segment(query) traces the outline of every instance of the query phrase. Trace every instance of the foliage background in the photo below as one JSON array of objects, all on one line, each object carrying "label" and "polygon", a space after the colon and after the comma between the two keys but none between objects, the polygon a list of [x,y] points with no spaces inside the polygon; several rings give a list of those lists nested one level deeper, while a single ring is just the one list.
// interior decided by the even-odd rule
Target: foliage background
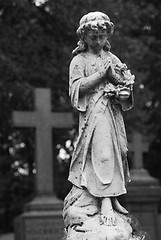
[{"label": "foliage background", "polygon": [[[68,68],[72,57],[71,52],[75,47],[78,39],[75,33],[80,19],[83,15],[90,11],[98,10],[107,13],[111,20],[115,25],[115,29],[114,36],[111,38],[112,52],[118,56],[122,61],[126,63],[136,77],[136,82],[134,91],[135,103],[135,108],[125,115],[128,134],[133,130],[141,131],[151,142],[150,148],[146,158],[145,165],[151,174],[161,180],[161,146],[161,93],[161,34],[160,30],[161,20],[161,4],[159,0],[118,0],[114,1],[110,0],[67,0],[49,0],[41,4],[37,5],[34,0],[0,0],[0,119],[0,218],[1,222],[0,231],[9,231],[13,230],[13,218],[22,212],[25,203],[33,197],[34,191],[33,185],[35,169],[34,160],[34,129],[15,129],[12,123],[11,114],[13,110],[33,110],[33,91],[35,87],[44,87],[51,88],[52,92],[52,106],[53,110],[66,111],[72,111],[68,95]],[[57,186],[56,192],[59,197],[63,199],[70,187],[66,182],[67,175],[70,157],[61,161],[55,161],[55,167],[57,174],[63,176],[64,182],[59,182],[56,177]],[[52,133],[56,136],[55,149],[55,160],[60,148],[61,145],[70,156],[72,147],[67,149],[65,142],[69,139],[73,140],[75,133],[75,128],[71,131],[67,131],[62,134]]]}]

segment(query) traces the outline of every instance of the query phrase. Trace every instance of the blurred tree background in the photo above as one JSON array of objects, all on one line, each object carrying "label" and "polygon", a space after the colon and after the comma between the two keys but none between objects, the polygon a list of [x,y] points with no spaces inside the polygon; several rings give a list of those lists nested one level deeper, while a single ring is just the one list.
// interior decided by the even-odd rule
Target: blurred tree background
[{"label": "blurred tree background", "polygon": [[[134,109],[125,114],[127,129],[129,133],[133,130],[137,130],[152,139],[149,151],[147,155],[145,164],[151,175],[161,180],[161,83],[160,79],[161,73],[161,34],[160,30],[161,20],[161,4],[159,0],[152,0],[148,1],[144,0],[85,0],[48,0],[44,1],[28,0],[0,0],[0,223],[0,231],[13,231],[13,218],[21,213],[25,203],[33,197],[34,192],[33,181],[36,172],[34,162],[34,129],[15,129],[12,124],[11,116],[12,110],[33,110],[33,91],[35,87],[40,87],[51,88],[52,92],[52,106],[53,110],[62,111],[72,111],[68,95],[68,68],[72,57],[71,52],[75,47],[78,39],[75,33],[80,19],[85,14],[90,11],[103,11],[108,15],[115,26],[115,30],[114,34],[110,40],[112,47],[111,51],[127,64],[132,73],[136,75],[136,82],[134,91],[135,103]],[[72,130],[61,132],[53,131],[54,137],[55,171],[60,177],[55,179],[57,188],[56,187],[57,196],[63,199],[71,187],[66,181],[73,145],[73,139],[77,130],[73,129]]]}]

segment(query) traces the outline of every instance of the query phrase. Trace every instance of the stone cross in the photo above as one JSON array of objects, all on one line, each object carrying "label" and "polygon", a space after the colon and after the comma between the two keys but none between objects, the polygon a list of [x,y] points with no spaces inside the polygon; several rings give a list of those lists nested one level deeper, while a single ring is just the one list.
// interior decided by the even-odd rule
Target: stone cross
[{"label": "stone cross", "polygon": [[149,143],[147,142],[143,142],[143,138],[142,134],[138,132],[134,132],[132,136],[132,141],[133,142],[129,143],[128,148],[129,146],[129,152],[134,152],[133,165],[132,169],[139,169],[144,168],[143,165],[143,153],[148,151]]},{"label": "stone cross", "polygon": [[45,89],[39,88],[41,89],[36,89],[34,93],[35,93],[34,97],[35,101],[35,111],[13,111],[13,120],[14,126],[19,127],[32,127],[36,128],[36,137],[35,141],[36,150],[35,154],[36,162],[36,187],[37,195],[51,195],[54,193],[53,174],[53,159],[52,148],[53,150],[52,141],[52,128],[71,128],[73,125],[73,118],[71,113],[67,112],[51,112],[51,94],[50,89]]}]

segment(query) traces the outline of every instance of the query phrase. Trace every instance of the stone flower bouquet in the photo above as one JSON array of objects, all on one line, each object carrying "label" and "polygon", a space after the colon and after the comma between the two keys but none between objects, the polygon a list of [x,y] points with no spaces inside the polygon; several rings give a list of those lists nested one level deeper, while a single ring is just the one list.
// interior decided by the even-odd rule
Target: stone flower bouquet
[{"label": "stone flower bouquet", "polygon": [[115,65],[110,75],[110,81],[111,83],[106,84],[105,88],[104,89],[105,96],[110,97],[112,96],[116,98],[116,100],[125,101],[130,95],[130,93],[133,89],[134,82],[135,78],[135,76],[131,74],[130,70],[127,68],[126,64],[123,64],[119,65]]}]

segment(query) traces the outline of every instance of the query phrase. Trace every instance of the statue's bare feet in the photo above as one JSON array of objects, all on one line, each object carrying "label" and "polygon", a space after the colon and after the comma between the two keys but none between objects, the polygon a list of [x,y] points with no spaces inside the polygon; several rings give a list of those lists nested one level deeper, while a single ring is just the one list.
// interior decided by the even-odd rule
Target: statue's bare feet
[{"label": "statue's bare feet", "polygon": [[116,221],[117,221],[115,217],[112,205],[111,200],[110,198],[104,198],[102,199],[101,212],[101,224],[103,224],[109,226],[116,226]]},{"label": "statue's bare feet", "polygon": [[112,198],[112,201],[113,209],[118,212],[126,215],[127,214],[129,213],[119,202],[117,199],[118,198]]}]

